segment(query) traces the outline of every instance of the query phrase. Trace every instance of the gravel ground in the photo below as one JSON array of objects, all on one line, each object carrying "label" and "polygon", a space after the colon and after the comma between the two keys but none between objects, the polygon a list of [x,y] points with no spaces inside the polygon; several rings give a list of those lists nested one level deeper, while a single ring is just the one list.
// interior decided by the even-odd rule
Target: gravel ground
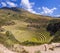
[{"label": "gravel ground", "polygon": [[1,44],[0,45],[0,53],[17,53],[9,50]]},{"label": "gravel ground", "polygon": [[[60,47],[56,47],[56,46],[60,46],[60,43],[51,43],[53,44],[48,44],[50,45],[46,44],[38,46],[29,46],[31,47],[26,46],[28,47],[24,46],[24,49],[30,53],[35,53],[36,51],[40,51],[42,53],[60,53]],[[49,48],[52,48],[55,47],[54,50],[49,50]]]},{"label": "gravel ground", "polygon": [[[30,53],[34,53],[38,51],[40,51],[42,53],[60,53],[60,43],[53,43],[51,44],[46,44],[35,46],[22,46],[22,48],[23,48]],[[1,44],[0,45],[0,53],[17,53],[12,51],[11,51],[6,48],[6,47]],[[53,48],[54,46],[54,50],[49,50],[49,48]],[[20,46],[21,46],[21,45],[20,44]]]}]

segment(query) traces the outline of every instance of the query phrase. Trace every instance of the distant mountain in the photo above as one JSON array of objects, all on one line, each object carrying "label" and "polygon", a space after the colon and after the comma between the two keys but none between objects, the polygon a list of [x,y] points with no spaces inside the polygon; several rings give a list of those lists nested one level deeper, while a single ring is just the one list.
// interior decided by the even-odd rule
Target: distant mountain
[{"label": "distant mountain", "polygon": [[17,12],[21,12],[20,11],[18,8],[14,7],[9,8],[7,7],[2,7],[4,8],[0,8],[0,9],[4,9],[8,10],[6,9],[12,10]]}]

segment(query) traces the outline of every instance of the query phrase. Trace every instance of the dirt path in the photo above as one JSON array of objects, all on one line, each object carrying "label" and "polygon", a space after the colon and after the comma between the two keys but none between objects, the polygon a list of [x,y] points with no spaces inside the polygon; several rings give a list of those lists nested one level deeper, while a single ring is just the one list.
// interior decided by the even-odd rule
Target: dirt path
[{"label": "dirt path", "polygon": [[41,51],[41,53],[60,53],[60,48],[55,48],[54,51],[49,50],[47,51]]},{"label": "dirt path", "polygon": [[54,48],[54,50],[50,50],[48,49],[56,46],[60,46],[60,43],[52,43],[54,44],[49,44],[51,45],[46,44],[38,46],[29,46],[31,47],[26,46],[28,47],[24,46],[24,49],[30,53],[35,53],[36,51],[40,51],[42,53],[60,53],[60,47]]},{"label": "dirt path", "polygon": [[9,50],[1,44],[0,45],[0,53],[17,53]]},{"label": "dirt path", "polygon": [[[22,48],[23,48],[30,53],[35,53],[36,51],[40,51],[42,53],[60,53],[60,47],[55,47],[56,46],[60,46],[60,43],[54,43],[52,44],[45,44],[37,46],[22,46]],[[9,50],[1,44],[0,45],[0,53],[17,53]],[[54,50],[50,50],[48,49],[54,46],[54,48],[55,46]],[[20,46],[21,46],[21,45],[20,44]]]}]

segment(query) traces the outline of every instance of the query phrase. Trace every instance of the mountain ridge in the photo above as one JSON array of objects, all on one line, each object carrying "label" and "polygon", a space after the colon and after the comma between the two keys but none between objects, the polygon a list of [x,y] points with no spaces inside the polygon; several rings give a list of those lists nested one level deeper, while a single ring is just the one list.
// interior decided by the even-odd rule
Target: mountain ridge
[{"label": "mountain ridge", "polygon": [[[48,17],[50,17],[52,16],[41,15],[32,13],[22,8],[12,7],[4,7],[0,8],[1,9],[10,10],[18,12],[22,12],[20,11],[25,12],[23,11],[36,15]],[[59,18],[58,16],[57,18]],[[52,18],[53,18],[54,17],[52,17]],[[56,17],[55,16],[55,18],[56,18]]]}]

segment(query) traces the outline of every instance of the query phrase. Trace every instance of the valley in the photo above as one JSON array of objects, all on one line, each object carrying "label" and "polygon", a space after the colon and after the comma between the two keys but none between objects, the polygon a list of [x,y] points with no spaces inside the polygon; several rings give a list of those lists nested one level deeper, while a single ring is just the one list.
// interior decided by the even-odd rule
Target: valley
[{"label": "valley", "polygon": [[60,43],[60,18],[57,17],[57,18],[52,17],[48,16],[39,15],[33,14],[23,9],[19,9],[13,10],[16,8],[11,8],[3,7],[5,8],[1,8],[0,11],[0,44],[2,44],[6,47],[10,49],[11,49],[12,46],[12,49],[14,45],[17,44],[28,47],[31,46],[36,46],[39,45],[37,46],[44,44],[51,44],[52,42],[55,43]]}]

